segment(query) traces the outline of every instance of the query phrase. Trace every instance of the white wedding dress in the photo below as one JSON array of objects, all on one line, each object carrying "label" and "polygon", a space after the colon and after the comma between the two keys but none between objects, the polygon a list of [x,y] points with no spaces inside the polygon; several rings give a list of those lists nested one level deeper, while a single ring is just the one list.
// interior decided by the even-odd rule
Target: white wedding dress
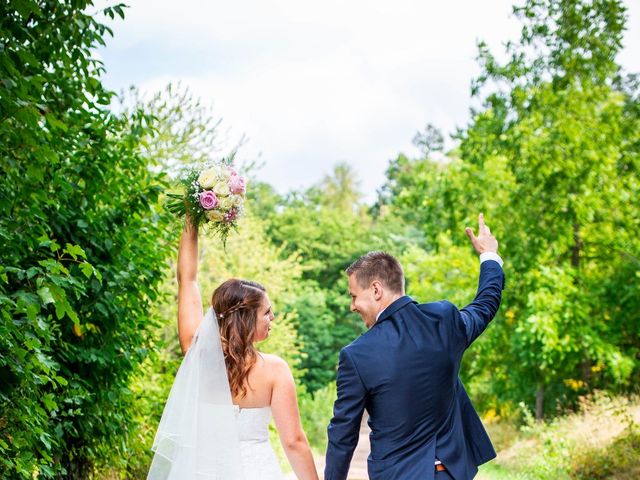
[{"label": "white wedding dress", "polygon": [[238,435],[240,442],[240,451],[244,476],[244,480],[282,480],[284,476],[280,468],[278,460],[269,441],[269,425],[271,418],[271,407],[253,408],[240,408],[236,406],[237,416]]},{"label": "white wedding dress", "polygon": [[233,404],[214,310],[209,309],[195,334],[190,347],[178,371],[164,410],[152,448],[154,455],[147,478],[149,480],[284,480],[283,474],[269,440],[270,407],[244,409]]}]

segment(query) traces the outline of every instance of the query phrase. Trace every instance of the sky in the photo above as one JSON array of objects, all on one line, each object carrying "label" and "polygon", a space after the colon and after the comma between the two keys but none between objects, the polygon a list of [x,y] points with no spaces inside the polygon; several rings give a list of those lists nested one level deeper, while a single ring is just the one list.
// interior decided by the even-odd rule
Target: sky
[{"label": "sky", "polygon": [[[282,193],[316,184],[340,161],[352,165],[365,200],[372,201],[382,183],[389,161],[402,152],[410,156],[418,155],[411,138],[429,122],[449,134],[469,123],[469,109],[478,102],[470,98],[470,83],[480,71],[476,61],[477,41],[484,40],[499,58],[505,41],[518,39],[521,24],[511,13],[513,0],[452,0],[447,2],[431,0],[325,0],[319,3],[302,0],[131,0],[124,19],[107,23],[115,33],[97,53],[107,68],[103,81],[107,88],[118,91],[134,84],[144,92],[160,91],[168,82],[180,82],[205,102],[211,102],[224,127],[229,130],[229,149],[244,135],[247,141],[238,152],[240,162],[258,160],[264,165],[256,174]],[[627,0],[628,14],[627,31],[618,61],[627,72],[640,72],[640,2]],[[116,2],[97,1],[96,9]]]}]

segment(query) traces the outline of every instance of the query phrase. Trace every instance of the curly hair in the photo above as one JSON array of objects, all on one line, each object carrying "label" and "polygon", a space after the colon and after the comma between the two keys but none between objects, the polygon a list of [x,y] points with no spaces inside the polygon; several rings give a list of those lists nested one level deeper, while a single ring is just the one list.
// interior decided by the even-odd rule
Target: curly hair
[{"label": "curly hair", "polygon": [[257,352],[252,342],[256,329],[258,311],[265,297],[266,289],[260,283],[239,279],[229,279],[220,285],[213,293],[211,303],[218,320],[223,352],[232,396],[241,398],[246,396],[248,383],[247,378],[250,370],[257,361]]}]

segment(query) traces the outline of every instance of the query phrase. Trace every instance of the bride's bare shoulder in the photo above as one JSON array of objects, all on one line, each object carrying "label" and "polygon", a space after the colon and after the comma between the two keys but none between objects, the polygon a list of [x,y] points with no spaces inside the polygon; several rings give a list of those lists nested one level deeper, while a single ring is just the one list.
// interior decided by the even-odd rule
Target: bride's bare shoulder
[{"label": "bride's bare shoulder", "polygon": [[274,366],[288,366],[287,362],[283,359],[277,355],[273,354],[260,352],[260,355],[264,360],[267,365]]},{"label": "bride's bare shoulder", "polygon": [[277,374],[290,374],[290,368],[288,364],[285,360],[278,356],[274,354],[260,353],[265,365],[272,373]]}]

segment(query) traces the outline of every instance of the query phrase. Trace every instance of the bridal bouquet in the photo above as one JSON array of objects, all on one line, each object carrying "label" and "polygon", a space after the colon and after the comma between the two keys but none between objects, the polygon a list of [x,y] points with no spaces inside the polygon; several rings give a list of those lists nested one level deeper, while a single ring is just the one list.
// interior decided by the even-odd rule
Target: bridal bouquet
[{"label": "bridal bouquet", "polygon": [[220,163],[208,166],[200,170],[194,169],[187,172],[182,181],[185,187],[185,194],[168,194],[170,201],[167,206],[171,212],[181,217],[188,215],[195,227],[206,223],[215,233],[219,234],[224,243],[231,229],[237,227],[237,220],[242,213],[246,190],[245,179],[229,164],[224,161]]}]

